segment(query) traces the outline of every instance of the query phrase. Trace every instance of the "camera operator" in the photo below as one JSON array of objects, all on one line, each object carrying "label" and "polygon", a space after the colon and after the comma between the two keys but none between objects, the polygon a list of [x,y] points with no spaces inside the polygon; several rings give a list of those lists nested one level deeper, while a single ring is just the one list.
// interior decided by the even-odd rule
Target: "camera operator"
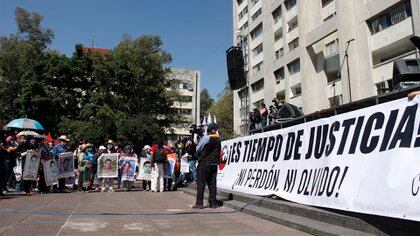
[{"label": "camera operator", "polygon": [[196,203],[193,208],[203,209],[204,208],[203,204],[204,192],[206,184],[207,184],[209,191],[209,204],[210,208],[216,208],[220,206],[216,198],[216,193],[217,189],[216,184],[216,180],[219,162],[220,162],[221,142],[219,137],[217,133],[218,125],[212,122],[208,127],[207,133],[200,141],[196,149],[197,153],[198,160],[197,177],[198,177],[197,184],[197,194]]}]

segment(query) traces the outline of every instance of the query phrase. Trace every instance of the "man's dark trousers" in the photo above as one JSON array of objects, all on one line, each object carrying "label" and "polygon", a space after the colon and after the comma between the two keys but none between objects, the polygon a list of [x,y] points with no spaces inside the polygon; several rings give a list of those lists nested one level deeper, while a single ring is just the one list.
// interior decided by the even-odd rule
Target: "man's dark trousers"
[{"label": "man's dark trousers", "polygon": [[218,166],[216,165],[210,165],[206,163],[199,163],[197,170],[197,194],[196,205],[203,205],[204,192],[206,184],[208,185],[209,191],[209,206],[213,206],[217,205],[216,195],[217,189],[216,184],[217,178],[217,174]]}]

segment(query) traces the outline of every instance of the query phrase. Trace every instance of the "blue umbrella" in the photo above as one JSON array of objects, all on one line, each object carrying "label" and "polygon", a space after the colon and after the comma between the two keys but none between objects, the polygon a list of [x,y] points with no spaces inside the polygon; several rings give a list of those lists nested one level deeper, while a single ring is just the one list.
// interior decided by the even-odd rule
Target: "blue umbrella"
[{"label": "blue umbrella", "polygon": [[14,128],[20,129],[39,130],[44,130],[43,126],[38,122],[38,121],[26,118],[19,118],[21,119],[17,119],[13,120],[10,122],[5,126],[7,129]]}]

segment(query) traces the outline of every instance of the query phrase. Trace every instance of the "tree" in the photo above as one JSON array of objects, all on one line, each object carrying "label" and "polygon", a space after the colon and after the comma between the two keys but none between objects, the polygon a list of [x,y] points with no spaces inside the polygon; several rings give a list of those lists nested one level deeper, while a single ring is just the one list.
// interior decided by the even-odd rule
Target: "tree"
[{"label": "tree", "polygon": [[[18,28],[18,33],[6,37],[4,36],[0,37],[0,76],[1,80],[0,89],[0,107],[1,119],[5,120],[9,120],[16,117],[27,116],[35,118],[49,126],[48,120],[54,113],[50,109],[54,105],[51,100],[50,94],[46,85],[42,79],[45,72],[46,50],[48,46],[52,41],[54,37],[52,29],[46,29],[41,26],[42,16],[37,13],[31,13],[22,8],[16,8],[15,13],[15,17]],[[44,112],[41,115],[40,111]]]},{"label": "tree", "polygon": [[218,96],[219,100],[213,104],[209,110],[210,114],[217,116],[217,122],[219,126],[219,132],[222,139],[225,140],[233,138],[235,136],[233,128],[233,94],[228,85],[226,85],[224,89]]},{"label": "tree", "polygon": [[53,30],[41,27],[42,15],[29,12],[22,8],[16,8],[15,15],[18,32],[10,36],[0,36],[0,119],[5,121],[24,116],[40,121],[46,129],[54,134],[66,132],[75,142],[84,139],[98,146],[110,138],[138,145],[150,144],[163,137],[164,131],[169,130],[173,124],[182,122],[181,117],[171,111],[171,106],[179,94],[169,90],[172,81],[165,79],[169,69],[164,66],[171,61],[171,55],[162,49],[161,37],[148,35],[135,38],[125,36],[118,45],[107,54],[89,52],[83,54],[82,45],[76,45],[74,53],[70,58],[48,48],[54,37]]},{"label": "tree", "polygon": [[203,89],[200,94],[200,117],[201,117],[205,116],[208,112],[210,108],[213,104],[214,103],[214,99],[212,98],[211,97],[207,89]]}]

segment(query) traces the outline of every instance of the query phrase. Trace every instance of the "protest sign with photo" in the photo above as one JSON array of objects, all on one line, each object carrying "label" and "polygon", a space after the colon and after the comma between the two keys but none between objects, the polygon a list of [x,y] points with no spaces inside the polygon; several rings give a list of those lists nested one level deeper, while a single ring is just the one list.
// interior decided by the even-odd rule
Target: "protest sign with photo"
[{"label": "protest sign with photo", "polygon": [[121,180],[124,181],[134,181],[135,179],[136,170],[137,164],[137,157],[135,154],[134,156],[130,155],[125,155],[123,153],[119,160],[119,167],[121,171]]},{"label": "protest sign with photo", "polygon": [[145,180],[150,181],[151,179],[151,171],[152,173],[151,163],[150,159],[146,158],[140,158],[139,171],[139,173],[137,179],[141,180]]},{"label": "protest sign with photo", "polygon": [[97,172],[98,178],[114,178],[118,177],[118,160],[119,154],[113,153],[109,153],[111,154],[102,154],[98,159],[98,167]]},{"label": "protest sign with photo", "polygon": [[56,161],[53,159],[51,160],[41,160],[41,161],[43,165],[43,170],[44,174],[45,182],[47,186],[51,186],[57,183],[58,181],[58,172],[59,172]]},{"label": "protest sign with photo", "polygon": [[189,167],[188,158],[189,154],[187,153],[185,154],[181,157],[181,159],[180,172],[183,173],[189,173]]},{"label": "protest sign with photo", "polygon": [[174,170],[176,161],[176,154],[169,154],[167,157],[168,162],[164,164],[164,178],[172,178],[174,174]]},{"label": "protest sign with photo", "polygon": [[330,117],[308,122],[290,127],[238,138],[222,142],[222,162],[219,166],[218,187],[232,191],[263,196],[274,194],[287,200],[315,206],[420,221],[420,161],[420,113],[419,109],[420,95],[411,101],[405,98]]},{"label": "protest sign with photo", "polygon": [[72,152],[65,152],[67,153],[63,153],[59,154],[59,163],[58,167],[59,171],[58,177],[61,178],[63,178],[74,177],[75,173],[74,172],[74,157]]},{"label": "protest sign with photo", "polygon": [[34,150],[28,150],[26,154],[25,161],[25,165],[23,171],[23,180],[37,180],[38,172],[40,161],[40,153]]}]

